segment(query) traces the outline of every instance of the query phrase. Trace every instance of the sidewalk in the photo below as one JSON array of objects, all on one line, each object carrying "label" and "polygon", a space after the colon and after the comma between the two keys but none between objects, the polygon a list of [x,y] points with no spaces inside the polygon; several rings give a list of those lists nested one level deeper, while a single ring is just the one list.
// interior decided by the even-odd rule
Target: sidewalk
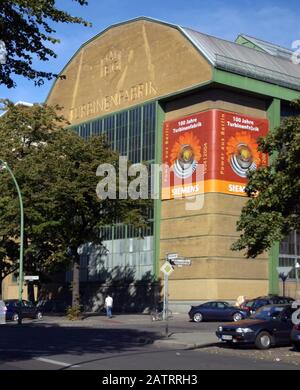
[{"label": "sidewalk", "polygon": [[199,348],[208,347],[214,345],[218,342],[216,335],[212,332],[204,331],[198,331],[200,332],[184,333],[177,333],[171,334],[167,339],[166,337],[159,340],[155,340],[153,344],[154,344],[160,347],[178,348],[179,347],[182,349],[195,349]]},{"label": "sidewalk", "polygon": [[59,326],[70,327],[105,328],[108,326],[116,327],[137,328],[146,331],[152,332],[156,337],[145,339],[141,339],[141,342],[145,344],[153,344],[160,348],[170,348],[193,349],[210,346],[216,344],[218,341],[214,331],[200,329],[191,331],[190,330],[177,332],[174,329],[178,323],[186,320],[187,316],[184,314],[174,314],[174,318],[169,323],[169,334],[166,338],[165,331],[165,326],[163,321],[151,322],[148,314],[122,314],[114,316],[112,319],[108,319],[105,315],[86,314],[82,319],[71,321],[65,316],[44,316],[43,321],[39,322],[34,322],[46,326]]}]

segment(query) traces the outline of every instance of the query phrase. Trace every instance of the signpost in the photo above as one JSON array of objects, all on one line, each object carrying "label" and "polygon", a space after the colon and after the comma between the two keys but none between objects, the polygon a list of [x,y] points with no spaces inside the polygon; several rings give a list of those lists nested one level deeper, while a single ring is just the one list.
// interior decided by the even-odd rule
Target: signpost
[{"label": "signpost", "polygon": [[[24,277],[23,276],[23,268],[24,246],[24,212],[23,201],[21,191],[17,181],[12,170],[10,168],[8,164],[4,161],[0,159],[0,171],[5,170],[7,170],[13,180],[14,183],[18,194],[20,211],[20,243],[19,266],[19,277],[18,296],[19,306],[23,305],[22,304],[23,284]],[[22,316],[21,314],[19,315],[18,324],[21,325],[22,323]]]},{"label": "signpost", "polygon": [[164,288],[163,307],[163,320],[167,321],[166,322],[166,336],[168,336],[168,279],[170,275],[174,272],[174,270],[171,264],[167,261],[166,261],[161,268],[161,270],[164,274]]},{"label": "signpost", "polygon": [[192,263],[191,260],[183,258],[184,257],[179,257],[178,253],[167,253],[165,259],[166,260],[160,269],[162,273],[163,271],[164,277],[164,285],[163,308],[163,318],[166,322],[166,327],[165,331],[168,338],[168,327],[169,329],[168,322],[168,279],[170,275],[174,272],[174,270],[173,266],[179,266],[177,267],[187,266],[191,266]]}]

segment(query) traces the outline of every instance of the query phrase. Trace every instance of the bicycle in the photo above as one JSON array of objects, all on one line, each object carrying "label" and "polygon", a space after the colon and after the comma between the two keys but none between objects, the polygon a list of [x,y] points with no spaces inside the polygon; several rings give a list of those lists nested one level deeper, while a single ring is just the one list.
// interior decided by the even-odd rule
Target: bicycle
[{"label": "bicycle", "polygon": [[[151,320],[152,322],[157,321],[162,321],[164,316],[164,311],[162,310],[160,311],[157,309],[151,312],[150,313]],[[171,318],[172,316],[172,312],[171,310],[167,310],[167,318]]]}]

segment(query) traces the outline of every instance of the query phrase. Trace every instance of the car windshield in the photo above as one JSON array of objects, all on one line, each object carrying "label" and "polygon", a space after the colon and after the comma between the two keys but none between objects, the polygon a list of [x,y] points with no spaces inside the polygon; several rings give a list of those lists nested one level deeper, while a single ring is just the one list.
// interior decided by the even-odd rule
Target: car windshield
[{"label": "car windshield", "polygon": [[249,318],[258,319],[268,320],[272,318],[277,318],[284,309],[284,307],[262,307],[262,308],[258,310],[255,314]]}]

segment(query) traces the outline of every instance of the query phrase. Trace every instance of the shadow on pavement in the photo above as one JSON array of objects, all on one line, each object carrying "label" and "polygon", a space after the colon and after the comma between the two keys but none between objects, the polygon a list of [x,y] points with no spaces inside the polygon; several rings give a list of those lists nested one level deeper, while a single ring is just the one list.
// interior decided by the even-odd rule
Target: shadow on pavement
[{"label": "shadow on pavement", "polygon": [[0,363],[28,360],[38,357],[44,357],[60,354],[66,354],[76,356],[80,356],[87,353],[117,353],[135,350],[153,342],[160,337],[157,333],[139,330],[129,329],[92,328],[72,327],[66,327],[55,324],[47,324],[29,323],[20,326],[13,324],[0,325]]}]

